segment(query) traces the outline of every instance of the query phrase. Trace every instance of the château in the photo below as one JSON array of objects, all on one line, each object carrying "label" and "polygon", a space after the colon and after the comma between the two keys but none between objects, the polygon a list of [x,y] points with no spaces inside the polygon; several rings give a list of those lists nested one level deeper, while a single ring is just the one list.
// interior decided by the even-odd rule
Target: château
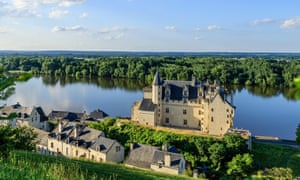
[{"label": "ch\u00e2teau", "polygon": [[157,71],[156,73],[151,87],[144,87],[144,96],[142,100],[135,103],[132,108],[132,121],[140,124],[152,126],[163,126],[187,129],[195,130],[199,130],[199,133],[217,136],[223,136],[227,131],[227,130],[233,126],[234,114],[235,109],[233,105],[227,101],[224,89],[214,80],[214,83],[204,82],[199,82],[194,78],[190,81],[161,80],[159,73]]}]

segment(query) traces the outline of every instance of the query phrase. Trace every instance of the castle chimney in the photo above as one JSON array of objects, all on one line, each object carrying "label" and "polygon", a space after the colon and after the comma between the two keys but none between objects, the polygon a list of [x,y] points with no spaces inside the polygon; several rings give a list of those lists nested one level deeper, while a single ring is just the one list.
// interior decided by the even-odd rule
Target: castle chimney
[{"label": "castle chimney", "polygon": [[134,150],[134,147],[135,143],[130,143],[130,150]]},{"label": "castle chimney", "polygon": [[167,167],[171,167],[171,154],[167,152],[168,153],[164,153],[164,158],[165,166]]},{"label": "castle chimney", "polygon": [[58,133],[62,133],[63,127],[63,122],[59,120],[58,123]]},{"label": "castle chimney", "polygon": [[79,129],[80,127],[77,125],[75,125],[74,133],[74,137],[77,138],[79,137],[79,132],[80,134]]},{"label": "castle chimney", "polygon": [[162,151],[168,151],[167,144],[163,144],[162,147]]}]

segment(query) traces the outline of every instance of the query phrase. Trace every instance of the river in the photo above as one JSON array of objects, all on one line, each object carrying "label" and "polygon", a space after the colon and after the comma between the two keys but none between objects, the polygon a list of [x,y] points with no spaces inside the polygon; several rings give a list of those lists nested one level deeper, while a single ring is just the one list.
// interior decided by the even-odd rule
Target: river
[{"label": "river", "polygon": [[[13,104],[18,102],[25,106],[41,106],[47,114],[52,110],[63,110],[77,112],[87,111],[88,113],[98,108],[104,111],[113,117],[118,116],[129,117],[131,112],[131,107],[134,101],[140,100],[143,95],[142,88],[146,86],[144,82],[135,80],[113,79],[85,79],[77,80],[68,78],[46,77],[34,77],[26,82],[17,82],[16,85],[15,93],[6,100],[0,103]],[[234,106],[236,106],[236,110],[234,126],[240,128],[249,129],[253,135],[259,135],[276,136],[283,139],[295,139],[295,133],[298,123],[300,123],[300,101],[293,100],[290,96],[288,92],[276,89],[268,88],[257,88],[235,87],[228,90],[232,96]]]}]

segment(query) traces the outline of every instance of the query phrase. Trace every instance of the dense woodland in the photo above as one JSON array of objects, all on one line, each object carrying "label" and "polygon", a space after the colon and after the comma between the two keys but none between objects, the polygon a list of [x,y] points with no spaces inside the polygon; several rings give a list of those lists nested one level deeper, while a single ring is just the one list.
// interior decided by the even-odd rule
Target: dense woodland
[{"label": "dense woodland", "polygon": [[223,84],[255,85],[275,87],[276,86],[292,86],[293,79],[300,75],[300,57],[98,57],[84,58],[61,56],[63,57],[31,56],[9,56],[0,58],[0,62],[6,70],[14,70],[31,71],[35,74],[51,75],[75,77],[104,77],[115,78],[144,79],[150,83],[156,71],[159,70],[161,76],[167,79],[171,79],[186,80],[191,79],[193,75],[199,80],[218,80]]}]

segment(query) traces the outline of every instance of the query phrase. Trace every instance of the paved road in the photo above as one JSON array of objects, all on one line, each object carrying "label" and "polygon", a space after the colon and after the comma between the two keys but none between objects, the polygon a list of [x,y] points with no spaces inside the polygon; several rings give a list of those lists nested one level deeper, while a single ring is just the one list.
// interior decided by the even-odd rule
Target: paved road
[{"label": "paved road", "polygon": [[296,141],[288,140],[284,140],[278,139],[280,140],[270,140],[256,139],[254,136],[252,139],[253,142],[257,142],[269,144],[274,144],[278,145],[289,146],[297,148],[300,148],[300,144],[297,144]]}]

